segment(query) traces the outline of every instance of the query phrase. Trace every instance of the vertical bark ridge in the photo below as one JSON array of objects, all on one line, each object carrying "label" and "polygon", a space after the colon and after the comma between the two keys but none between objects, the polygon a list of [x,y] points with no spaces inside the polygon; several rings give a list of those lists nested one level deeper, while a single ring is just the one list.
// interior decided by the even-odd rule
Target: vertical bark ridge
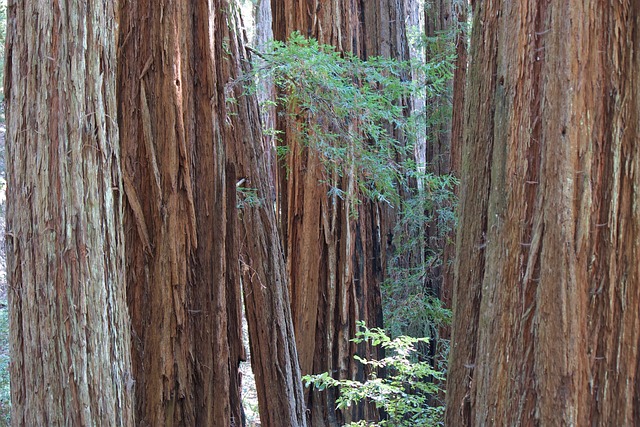
[{"label": "vertical bark ridge", "polygon": [[[219,68],[218,78],[226,84],[227,91],[220,91],[216,94],[226,119],[222,127],[228,158],[229,179],[238,186],[254,193],[256,199],[248,200],[241,192],[236,197],[237,231],[235,237],[240,256],[233,268],[238,268],[243,288],[250,339],[252,368],[256,380],[261,424],[268,427],[290,426],[303,427],[307,425],[300,370],[297,355],[288,289],[285,260],[277,225],[270,171],[270,157],[265,151],[258,105],[255,98],[244,96],[242,87],[233,81],[248,72],[249,62],[244,47],[244,41],[236,31],[235,15],[221,12],[220,17],[228,23],[225,38],[228,42],[229,52],[217,51],[215,56],[229,58],[224,67]],[[239,102],[223,104],[228,96],[233,96]]]},{"label": "vertical bark ridge", "polygon": [[218,97],[227,81],[219,75],[227,66],[221,53],[228,29],[221,10],[227,3],[214,1],[192,3],[169,1],[156,3],[140,0],[122,3],[120,7],[119,97],[124,169],[128,204],[125,220],[128,246],[129,305],[133,320],[134,370],[137,386],[137,411],[140,425],[239,425],[241,417],[238,364],[244,357],[241,338],[239,281],[234,274],[233,208],[228,206],[229,193],[235,192],[235,184],[226,177],[227,163],[224,141],[224,101]]},{"label": "vertical bark ridge", "polygon": [[[447,422],[452,425],[633,425],[637,423],[638,381],[638,320],[634,309],[640,301],[637,233],[640,221],[634,201],[638,193],[638,85],[631,83],[638,68],[637,46],[640,41],[638,7],[635,3],[563,2],[551,0],[540,2],[477,4],[467,98],[463,179],[472,180],[463,186],[458,246],[454,302],[454,329],[449,383]],[[476,239],[483,230],[487,238],[480,249],[466,237],[478,217],[487,219],[486,229],[475,228]],[[491,182],[488,192],[476,195],[471,190],[476,181]],[[492,132],[482,132],[489,121],[493,124]],[[482,147],[494,145],[490,157]],[[495,63],[495,74],[483,71]],[[482,288],[481,293],[469,293],[469,288]],[[478,169],[477,165],[483,158],[489,161]]]},{"label": "vertical bark ridge", "polygon": [[86,3],[58,2],[53,6],[31,1],[8,3],[6,80],[7,110],[7,268],[9,282],[12,419],[13,425],[134,425],[133,398],[124,269],[124,240],[122,232],[122,184],[119,163],[119,142],[115,98],[115,15],[112,2],[98,1]]}]

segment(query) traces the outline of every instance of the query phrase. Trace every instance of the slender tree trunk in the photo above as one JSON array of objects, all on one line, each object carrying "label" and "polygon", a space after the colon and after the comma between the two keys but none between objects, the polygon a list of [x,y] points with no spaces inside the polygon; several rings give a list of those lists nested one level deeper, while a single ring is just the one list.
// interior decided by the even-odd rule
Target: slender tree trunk
[{"label": "slender tree trunk", "polygon": [[[461,150],[463,138],[465,89],[466,82],[468,55],[467,29],[468,5],[467,0],[461,0],[454,3],[452,11],[454,18],[453,25],[457,25],[454,35],[455,50],[456,54],[454,75],[452,84],[453,88],[451,120],[450,124],[451,132],[448,158],[449,166],[449,173],[458,178],[460,177],[461,165]],[[455,230],[453,230],[447,238],[444,251],[443,262],[442,282],[438,295],[446,308],[452,308],[452,293],[454,278],[455,238]],[[450,339],[450,327],[440,329],[441,338]],[[457,195],[459,190],[457,186],[454,191]]]},{"label": "slender tree trunk", "polygon": [[[377,351],[365,344],[357,345],[349,341],[356,333],[356,320],[363,320],[370,326],[382,326],[382,312],[380,292],[390,240],[390,210],[374,202],[364,201],[356,206],[355,199],[359,197],[354,174],[346,170],[343,178],[327,177],[318,155],[303,146],[296,136],[296,124],[279,116],[277,127],[283,134],[283,143],[290,149],[286,167],[280,167],[279,210],[285,237],[292,310],[302,374],[332,372],[337,378],[366,380],[367,373],[352,358],[357,353],[364,357],[375,357]],[[338,50],[351,52],[363,58],[369,56],[408,57],[403,12],[394,1],[380,1],[363,6],[360,2],[345,0],[333,2],[309,2],[297,0],[272,0],[274,37],[284,41],[294,31],[317,39],[321,43],[334,45]],[[334,425],[364,418],[376,420],[377,414],[373,406],[360,406],[336,413],[335,390],[323,392],[311,391],[306,395],[310,419],[313,426]],[[347,192],[345,199],[328,195],[330,187],[321,180],[328,181]]]},{"label": "slender tree trunk", "polygon": [[640,425],[640,405],[640,318],[637,312],[640,301],[640,212],[637,203],[640,186],[640,87],[636,79],[640,66],[640,4],[633,1],[614,2],[553,0],[513,2],[476,2],[466,103],[460,219],[455,270],[453,340],[447,394],[447,425]]},{"label": "slender tree trunk", "polygon": [[[451,172],[451,123],[450,116],[451,110],[450,93],[445,93],[435,97],[426,94],[426,127],[427,141],[425,149],[426,170],[436,175],[444,175]],[[453,28],[456,23],[450,0],[430,0],[424,6],[425,36],[428,40],[425,50],[425,62],[434,62],[442,60],[442,56],[447,54],[453,41]],[[443,265],[436,263],[434,268],[429,268],[426,275],[427,281],[426,285],[439,299],[443,295],[443,279],[446,268],[446,259],[445,255],[446,241],[439,229],[439,224],[442,220],[436,211],[431,213],[433,220],[425,224],[425,243],[423,261],[425,265],[430,255],[434,253],[440,254]],[[430,345],[434,350],[438,344],[437,333],[432,333]],[[452,89],[453,81],[447,84],[447,92]],[[432,351],[434,358],[436,351]]]},{"label": "slender tree trunk", "polygon": [[[453,50],[456,55],[453,78],[449,84],[448,92],[439,97],[427,98],[427,129],[428,141],[425,152],[429,171],[438,175],[450,174],[459,177],[464,97],[467,62],[467,33],[465,29],[468,5],[466,1],[432,0],[425,4],[424,16],[426,37],[436,41],[428,42],[426,52],[426,62],[436,61]],[[451,241],[455,239],[454,230],[443,236],[439,226],[442,220],[437,211],[432,213],[434,219],[426,224],[426,247],[425,260],[434,250],[441,254],[441,263],[427,275],[429,279],[428,287],[442,302],[445,307],[451,308],[451,291],[453,279],[453,259],[455,255],[455,246]],[[450,327],[442,324],[436,333],[438,338],[429,342],[435,359],[445,357],[449,345]]]},{"label": "slender tree trunk", "polygon": [[[463,134],[465,89],[467,69],[468,54],[467,29],[468,4],[467,0],[461,0],[454,3],[452,7],[453,21],[452,25],[457,26],[453,35],[454,39],[456,56],[454,73],[452,85],[452,106],[450,126],[451,131],[448,157],[449,169],[448,173],[458,178],[460,177],[461,161],[461,151]],[[438,291],[438,296],[446,308],[451,309],[454,279],[455,239],[455,227],[449,234],[445,243],[443,257],[442,282]],[[447,325],[439,329],[440,347],[436,350],[438,354],[447,354],[450,347],[451,327]],[[455,187],[454,191],[457,196],[460,188]]]},{"label": "slender tree trunk", "polygon": [[[451,124],[449,120],[450,102],[446,96],[432,97],[427,96],[427,131],[426,160],[429,170],[437,175],[449,173],[450,169],[451,139]],[[455,23],[451,0],[430,0],[425,3],[425,37],[432,39],[437,39],[437,41],[428,42],[426,50],[426,61],[434,61],[448,49],[448,44],[452,43],[452,28]]]},{"label": "slender tree trunk", "polygon": [[450,166],[449,171],[459,178],[461,169],[461,150],[463,143],[465,87],[467,75],[468,57],[468,29],[467,27],[469,4],[467,0],[459,0],[454,2],[452,12],[454,16],[454,23],[457,27],[454,35],[456,56],[453,83],[452,114],[451,125]]},{"label": "slender tree trunk", "polygon": [[241,336],[240,297],[235,237],[235,206],[228,203],[235,193],[235,183],[227,175],[228,164],[225,152],[225,86],[228,82],[229,62],[234,59],[226,50],[228,31],[227,1],[217,0],[197,2],[132,0],[120,4],[119,85],[119,118],[121,127],[124,181],[127,205],[125,220],[128,258],[129,305],[133,324],[134,371],[137,384],[137,413],[141,425],[211,425],[222,426],[239,425],[241,417],[238,368],[239,361],[244,358]]},{"label": "slender tree trunk", "polygon": [[[449,0],[432,0],[425,3],[424,19],[425,23],[425,36],[432,41],[428,41],[425,54],[427,63],[442,60],[442,55],[448,55],[453,48],[456,54],[454,75],[448,86],[447,92],[437,97],[431,97],[427,94],[426,110],[427,128],[427,141],[425,153],[428,171],[438,175],[452,174],[458,177],[459,159],[459,148],[461,144],[461,117],[463,113],[464,90],[466,71],[466,34],[463,30],[466,18],[466,0],[453,2]],[[444,236],[440,227],[449,220],[441,217],[438,209],[430,213],[433,219],[425,224],[425,242],[424,261],[426,266],[429,258],[434,253],[439,254],[440,262],[426,272],[428,290],[441,300],[444,307],[451,308],[451,290],[453,278],[453,259],[455,255],[455,248],[452,242],[455,238],[453,229]],[[441,366],[446,363],[451,332],[449,324],[441,324],[437,327],[433,327],[430,333],[429,351],[434,366]]]},{"label": "slender tree trunk", "polygon": [[[421,36],[425,34],[425,19],[426,15],[425,10],[426,2],[422,0],[404,0],[404,7],[407,15],[406,19],[407,31],[411,31],[415,32]],[[426,171],[426,165],[427,137],[426,126],[416,126],[414,156],[417,171],[423,173]],[[420,63],[424,63],[426,55],[426,50],[422,43],[411,43],[409,46],[409,56],[411,60]],[[416,115],[425,111],[426,103],[426,97],[423,98],[415,97],[411,100],[412,114]],[[415,82],[423,78],[423,73],[415,67],[412,70],[412,78]],[[417,183],[418,188],[422,189],[422,183],[419,179]]]},{"label": "slender tree trunk", "polygon": [[18,426],[73,425],[133,425],[133,382],[130,371],[129,322],[126,303],[122,222],[122,192],[115,96],[115,27],[113,3],[109,1],[47,3],[27,0],[8,2],[7,68],[5,92],[7,96],[7,247],[10,317],[12,424]]},{"label": "slender tree trunk", "polygon": [[[272,165],[263,138],[260,114],[256,98],[243,95],[243,88],[236,84],[226,93],[218,93],[221,101],[232,96],[239,102],[228,104],[225,113],[229,119],[224,126],[224,138],[229,155],[226,178],[239,189],[232,208],[239,206],[236,238],[240,252],[240,275],[242,279],[251,347],[251,359],[258,395],[261,426],[270,427],[306,427],[305,408],[288,291],[285,260],[277,225],[274,204]],[[230,22],[230,28],[226,35],[233,60],[220,76],[229,83],[240,76],[238,72],[248,72],[249,62],[241,39]]]},{"label": "slender tree trunk", "polygon": [[[278,170],[279,164],[275,147],[280,143],[274,133],[276,129],[276,108],[271,101],[275,100],[277,95],[275,86],[273,80],[269,77],[261,78],[259,89],[256,95],[258,100],[263,132],[263,136],[261,139],[263,143],[263,150],[268,173],[273,178],[269,180],[270,191],[274,200],[278,198],[278,189],[279,185],[278,176]],[[255,9],[255,24],[256,30],[255,45],[258,50],[265,50],[273,40],[271,0],[258,0]],[[286,249],[284,243],[286,240],[279,213],[276,211],[276,218],[278,225],[278,231],[281,241],[281,246]],[[253,57],[253,63],[258,65],[262,63],[262,58]]]}]

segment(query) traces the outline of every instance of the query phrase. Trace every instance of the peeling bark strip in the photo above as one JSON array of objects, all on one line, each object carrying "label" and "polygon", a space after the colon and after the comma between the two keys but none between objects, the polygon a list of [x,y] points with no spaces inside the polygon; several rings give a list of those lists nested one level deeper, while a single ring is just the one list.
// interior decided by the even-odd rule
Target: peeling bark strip
[{"label": "peeling bark strip", "polygon": [[119,114],[126,199],[125,222],[129,299],[133,328],[133,363],[137,395],[136,408],[139,425],[236,426],[241,422],[238,364],[244,357],[241,335],[239,281],[237,275],[237,252],[235,238],[235,182],[227,176],[227,160],[225,152],[226,120],[224,89],[229,80],[229,59],[224,47],[228,43],[229,29],[225,12],[229,7],[226,1],[168,1],[131,0],[120,3],[119,90]]},{"label": "peeling bark strip", "polygon": [[630,0],[615,2],[549,0],[513,2],[496,1],[476,3],[466,104],[460,219],[455,268],[454,321],[447,395],[447,425],[477,425],[640,425],[640,315],[640,205],[640,87],[637,80],[640,64],[640,3]]},{"label": "peeling bark strip", "polygon": [[8,3],[6,85],[7,107],[7,250],[10,316],[12,424],[16,426],[81,425],[133,426],[133,383],[130,372],[129,323],[126,304],[122,223],[122,185],[119,166],[119,148],[115,96],[115,27],[113,2],[106,0],[86,2],[57,1],[52,4],[40,1],[22,0]]}]

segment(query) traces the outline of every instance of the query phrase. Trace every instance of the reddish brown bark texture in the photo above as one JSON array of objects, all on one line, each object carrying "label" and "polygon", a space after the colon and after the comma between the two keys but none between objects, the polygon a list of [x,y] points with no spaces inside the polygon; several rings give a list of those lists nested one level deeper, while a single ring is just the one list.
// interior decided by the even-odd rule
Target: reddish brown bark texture
[{"label": "reddish brown bark texture", "polygon": [[454,289],[454,321],[447,395],[447,425],[640,425],[639,345],[640,341],[640,209],[638,204],[640,189],[640,87],[636,79],[640,64],[640,3],[631,0],[615,2],[550,0],[514,2],[477,2],[474,14],[468,89],[466,95],[461,201]]},{"label": "reddish brown bark texture", "polygon": [[[436,174],[445,174],[450,172],[451,136],[451,124],[448,119],[449,109],[449,101],[444,97],[432,97],[430,100],[427,95],[427,118],[428,122],[426,152],[426,161],[430,171]],[[434,61],[448,48],[454,35],[452,31],[456,22],[453,13],[452,5],[450,0],[434,0],[425,2],[425,36],[429,38],[437,38],[438,42],[429,42],[426,51],[426,62]]]},{"label": "reddish brown bark texture", "polygon": [[241,316],[235,228],[235,182],[227,176],[228,162],[225,154],[228,120],[225,108],[225,86],[230,80],[229,59],[224,47],[230,34],[226,1],[215,0],[198,2],[132,0],[120,4],[119,71],[119,121],[121,126],[123,167],[126,199],[125,229],[127,241],[129,304],[133,325],[133,363],[136,382],[138,423],[151,426],[176,425],[240,425],[238,362],[244,357],[241,336]]},{"label": "reddish brown bark texture", "polygon": [[[425,32],[427,36],[435,36],[444,32],[450,36],[444,40],[449,43],[453,42],[456,56],[454,64],[455,68],[451,85],[452,94],[451,107],[451,119],[446,121],[445,127],[437,128],[433,140],[433,144],[427,151],[431,164],[431,172],[443,174],[450,174],[458,178],[460,177],[462,137],[464,118],[464,95],[466,79],[468,55],[467,38],[468,34],[466,30],[468,2],[464,0],[459,0],[452,3],[448,0],[435,0],[429,3],[432,7],[425,7]],[[445,307],[450,308],[452,303],[453,271],[453,259],[455,255],[455,229],[444,243],[443,263],[441,273],[441,279],[436,282],[435,291]],[[448,340],[450,333],[450,327],[441,327],[439,333],[441,338]],[[429,234],[434,235],[436,224],[429,224]],[[430,53],[427,52],[427,61]],[[445,128],[447,132],[443,134]]]},{"label": "reddish brown bark texture", "polygon": [[[437,37],[439,42],[426,49],[426,62],[438,60],[438,55],[449,51],[453,47],[456,55],[453,78],[450,83],[451,101],[447,95],[427,100],[427,121],[432,124],[427,130],[426,158],[429,172],[441,175],[449,174],[459,177],[460,167],[460,148],[462,144],[462,127],[464,115],[464,93],[467,64],[467,34],[465,30],[468,3],[464,0],[453,1],[447,0],[433,0],[425,3],[425,35],[430,38]],[[455,229],[443,238],[440,234],[438,213],[435,211],[433,220],[426,224],[426,251],[436,251],[442,254],[442,264],[430,272],[429,289],[442,301],[443,306],[450,309],[452,304],[453,262],[455,255]],[[451,332],[449,325],[442,324],[435,332],[430,344],[434,364],[445,363]]]},{"label": "reddish brown bark texture", "polygon": [[[237,205],[236,239],[240,255],[240,273],[243,287],[251,350],[251,360],[258,396],[261,426],[278,427],[282,426],[301,427],[306,426],[304,401],[288,292],[285,260],[277,227],[270,162],[271,158],[265,151],[262,137],[260,115],[256,98],[244,96],[242,88],[239,84],[230,84],[227,96],[233,96],[238,102],[228,104],[225,113],[229,119],[224,128],[224,137],[228,151],[227,178],[232,184],[244,189],[244,193],[239,191],[233,209]],[[229,32],[227,36],[230,59],[222,70],[229,82],[239,77],[239,72],[248,72],[248,59],[241,39],[237,33]],[[246,198],[248,191],[252,197]]]},{"label": "reddish brown bark texture", "polygon": [[[383,278],[390,235],[389,214],[385,208],[367,200],[353,207],[353,199],[358,196],[354,176],[347,171],[344,178],[328,176],[315,153],[303,147],[296,135],[296,123],[279,118],[278,129],[283,131],[283,143],[289,147],[287,165],[281,168],[279,187],[279,205],[281,226],[285,238],[292,309],[300,366],[303,374],[330,372],[338,378],[365,379],[366,374],[351,357],[356,353],[368,358],[374,355],[374,349],[348,341],[355,335],[355,322],[362,319],[370,326],[382,326],[380,284]],[[305,36],[317,38],[320,43],[335,45],[339,51],[349,51],[363,58],[370,56],[408,57],[402,9],[391,1],[368,2],[365,8],[361,2],[345,0],[334,2],[311,2],[295,0],[272,0],[274,37],[283,41],[295,30]],[[336,412],[334,391],[320,393],[313,391],[307,395],[309,418],[313,426],[332,425],[366,417],[374,420],[377,416],[371,407],[360,407],[340,413]],[[320,180],[330,181],[348,193],[344,200],[328,195],[329,187]],[[357,220],[350,214],[349,209],[357,209]]]},{"label": "reddish brown bark texture", "polygon": [[454,23],[451,25],[456,25],[455,40],[455,49],[456,55],[453,82],[452,114],[451,125],[451,139],[449,159],[449,172],[459,177],[461,169],[461,150],[463,137],[464,121],[464,98],[468,61],[468,45],[467,41],[468,33],[467,25],[469,4],[467,0],[459,0],[454,2],[451,10],[454,17]]},{"label": "reddish brown bark texture", "polygon": [[119,148],[115,96],[115,15],[112,1],[72,2],[68,1],[46,2],[25,0],[8,2],[6,79],[7,115],[7,270],[9,283],[12,421],[13,426],[89,425],[130,426],[134,424],[132,379],[130,369],[129,326],[126,303],[122,222],[122,184],[119,163]]}]

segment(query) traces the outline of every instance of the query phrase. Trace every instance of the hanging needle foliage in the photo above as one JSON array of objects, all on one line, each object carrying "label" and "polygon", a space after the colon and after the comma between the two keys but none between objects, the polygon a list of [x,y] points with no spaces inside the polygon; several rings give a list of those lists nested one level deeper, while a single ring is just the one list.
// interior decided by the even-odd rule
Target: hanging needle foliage
[{"label": "hanging needle foliage", "polygon": [[[242,79],[250,94],[259,89],[259,82],[269,79],[277,87],[279,96],[276,102],[287,118],[297,124],[288,128],[297,130],[296,138],[318,155],[325,167],[324,175],[330,186],[330,194],[342,197],[348,189],[340,187],[340,177],[353,173],[359,194],[352,195],[356,200],[361,196],[400,207],[400,188],[408,189],[408,182],[414,171],[414,163],[405,161],[412,157],[415,141],[416,128],[422,120],[419,115],[412,115],[408,100],[430,93],[443,93],[452,74],[452,57],[443,57],[434,62],[426,64],[375,57],[363,60],[352,54],[339,52],[332,46],[319,44],[316,40],[306,38],[294,32],[286,43],[275,41],[263,52],[255,52],[260,58],[255,65],[251,74]],[[417,81],[410,78],[415,67],[421,68],[425,80]],[[279,148],[279,156],[287,155],[289,148]]]}]

